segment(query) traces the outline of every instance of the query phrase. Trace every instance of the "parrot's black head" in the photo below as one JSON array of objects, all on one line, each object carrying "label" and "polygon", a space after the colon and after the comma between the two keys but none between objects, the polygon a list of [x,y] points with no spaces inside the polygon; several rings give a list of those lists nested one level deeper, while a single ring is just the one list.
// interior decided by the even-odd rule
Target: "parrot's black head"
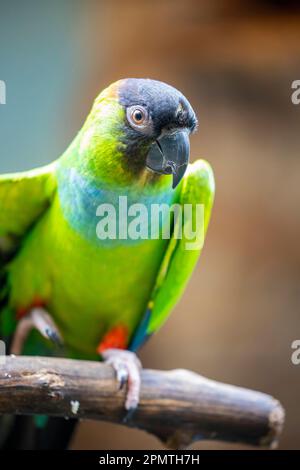
[{"label": "parrot's black head", "polygon": [[188,100],[176,89],[162,82],[148,79],[130,79],[120,80],[115,84],[119,102],[125,111],[125,121],[122,125],[123,135],[122,143],[125,144],[126,153],[128,157],[128,165],[139,169],[142,165],[151,171],[160,174],[173,174],[173,188],[175,188],[182,178],[188,165],[189,157],[189,134],[197,128],[197,118]]},{"label": "parrot's black head", "polygon": [[132,79],[121,80],[118,91],[119,95],[119,102],[126,108],[128,124],[140,134],[150,135],[155,138],[159,138],[162,132],[173,132],[177,130],[185,129],[190,132],[194,131],[197,125],[196,115],[188,101],[179,91],[167,84],[159,81],[147,79]]}]

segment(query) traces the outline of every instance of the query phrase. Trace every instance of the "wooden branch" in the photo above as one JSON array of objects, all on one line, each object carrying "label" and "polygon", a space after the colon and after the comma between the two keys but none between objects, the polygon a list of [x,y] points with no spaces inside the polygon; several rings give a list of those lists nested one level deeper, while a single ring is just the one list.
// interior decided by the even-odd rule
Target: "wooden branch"
[{"label": "wooden branch", "polygon": [[[237,442],[259,446],[274,447],[278,441],[284,421],[284,410],[278,401],[266,394],[216,382],[186,370],[163,371],[143,370],[141,400],[139,408],[127,425],[145,430],[155,435],[171,448],[183,448],[198,440],[209,439]],[[124,404],[125,390],[120,391],[111,367],[102,363],[54,358],[7,356],[4,364],[0,364],[0,414],[45,414],[53,416],[87,418],[107,421],[122,424],[125,415]]]}]

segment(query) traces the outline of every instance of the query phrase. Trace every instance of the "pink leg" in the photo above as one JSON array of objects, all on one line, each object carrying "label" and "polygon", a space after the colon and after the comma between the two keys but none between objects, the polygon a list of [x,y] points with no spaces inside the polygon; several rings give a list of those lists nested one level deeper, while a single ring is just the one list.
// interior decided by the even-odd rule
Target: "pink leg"
[{"label": "pink leg", "polygon": [[114,369],[121,388],[127,380],[127,393],[125,405],[125,409],[130,412],[135,410],[138,406],[139,402],[141,385],[141,373],[142,365],[135,353],[126,350],[116,349],[107,349],[101,353],[106,363],[111,365]]},{"label": "pink leg", "polygon": [[61,344],[63,343],[61,335],[57,327],[48,312],[42,308],[38,307],[33,309],[18,322],[16,330],[14,334],[13,340],[11,348],[11,353],[17,355],[21,354],[26,340],[29,334],[32,329],[36,329],[40,332],[42,336],[52,341],[57,344]]}]

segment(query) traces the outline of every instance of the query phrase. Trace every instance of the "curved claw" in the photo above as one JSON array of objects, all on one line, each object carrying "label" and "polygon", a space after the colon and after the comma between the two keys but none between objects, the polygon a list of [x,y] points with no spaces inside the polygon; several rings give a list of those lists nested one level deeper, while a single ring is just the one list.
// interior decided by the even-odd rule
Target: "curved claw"
[{"label": "curved claw", "polygon": [[137,407],[133,408],[130,408],[127,412],[124,418],[123,419],[123,423],[125,424],[129,422],[132,418],[137,408]]},{"label": "curved claw", "polygon": [[45,333],[48,339],[60,347],[63,346],[63,342],[61,337],[55,329],[54,331],[51,327],[48,327],[45,329]]},{"label": "curved claw", "polygon": [[128,373],[126,369],[120,368],[117,372],[116,370],[117,379],[119,383],[119,390],[122,390],[127,382],[128,380]]}]

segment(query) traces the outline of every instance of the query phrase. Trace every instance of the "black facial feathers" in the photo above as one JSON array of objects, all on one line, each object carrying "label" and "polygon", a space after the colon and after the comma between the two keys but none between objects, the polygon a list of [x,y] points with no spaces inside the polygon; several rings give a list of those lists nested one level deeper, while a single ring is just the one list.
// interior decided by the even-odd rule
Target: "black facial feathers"
[{"label": "black facial feathers", "polygon": [[152,137],[156,138],[160,135],[162,131],[170,131],[178,129],[185,128],[191,132],[194,131],[197,125],[197,118],[188,100],[177,90],[171,86],[159,81],[147,79],[138,79],[130,78],[122,81],[119,90],[119,102],[126,108],[131,106],[138,105],[145,107],[148,111],[152,121],[153,133]]}]

